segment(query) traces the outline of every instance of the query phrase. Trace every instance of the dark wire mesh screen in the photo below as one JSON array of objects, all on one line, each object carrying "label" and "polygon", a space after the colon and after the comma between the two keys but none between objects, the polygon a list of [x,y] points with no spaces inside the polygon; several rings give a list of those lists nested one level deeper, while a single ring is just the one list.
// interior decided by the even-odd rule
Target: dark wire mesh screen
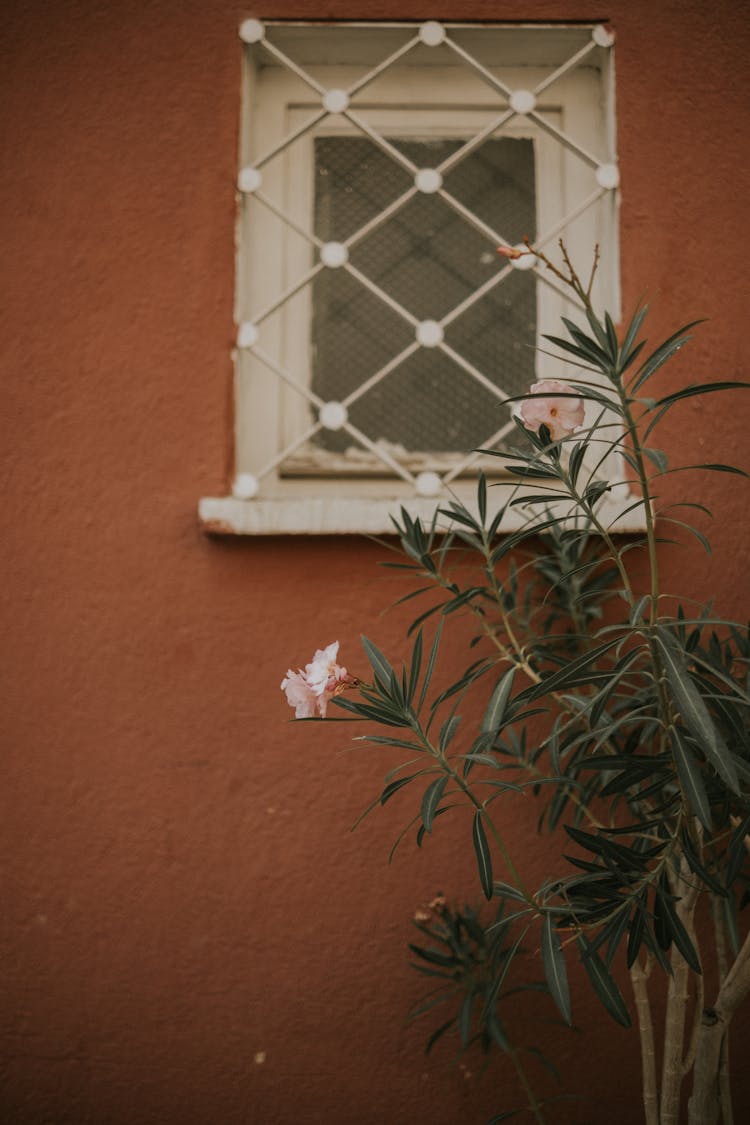
[{"label": "dark wire mesh screen", "polygon": [[[440,320],[503,267],[493,244],[437,195],[420,193],[351,249],[350,262],[419,320]],[[508,420],[508,408],[438,348],[421,348],[349,407],[350,421],[372,439],[409,452],[465,452],[484,442]],[[415,339],[412,326],[343,269],[326,269],[313,281],[312,388],[325,400],[342,400]],[[536,295],[533,273],[515,271],[446,328],[445,342],[508,394],[522,392],[534,378]],[[367,138],[329,137],[315,140],[315,234],[324,241],[343,241],[410,187],[412,177]],[[489,140],[445,175],[444,187],[467,208],[511,243],[535,237],[535,177],[533,143],[530,139],[500,138]],[[419,167],[437,166],[463,143],[457,140],[395,140],[391,141]],[[339,453],[353,444],[346,432],[322,432],[315,438],[318,446]]]}]

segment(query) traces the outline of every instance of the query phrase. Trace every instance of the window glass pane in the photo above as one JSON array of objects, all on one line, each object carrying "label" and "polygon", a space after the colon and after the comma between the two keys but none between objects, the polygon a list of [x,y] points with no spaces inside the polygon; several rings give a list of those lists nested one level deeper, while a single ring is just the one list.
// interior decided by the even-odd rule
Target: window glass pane
[{"label": "window glass pane", "polygon": [[[501,269],[494,244],[438,195],[420,193],[351,248],[351,263],[418,320],[441,320]],[[372,440],[409,452],[464,452],[488,439],[507,419],[507,411],[495,395],[439,348],[420,348],[351,405],[349,419]],[[342,269],[323,270],[313,282],[312,387],[324,400],[343,400],[415,339],[412,325]],[[446,327],[445,341],[492,383],[511,395],[533,381],[536,325],[536,295],[534,274],[515,271]],[[366,137],[320,137],[315,140],[315,234],[324,241],[343,241],[374,218],[411,186],[412,177]],[[466,208],[511,243],[536,236],[534,147],[531,138],[490,139],[445,175],[444,187]],[[458,139],[390,140],[419,167],[435,167],[464,143]],[[350,435],[325,431],[315,439],[323,448],[339,452],[353,444]]]}]

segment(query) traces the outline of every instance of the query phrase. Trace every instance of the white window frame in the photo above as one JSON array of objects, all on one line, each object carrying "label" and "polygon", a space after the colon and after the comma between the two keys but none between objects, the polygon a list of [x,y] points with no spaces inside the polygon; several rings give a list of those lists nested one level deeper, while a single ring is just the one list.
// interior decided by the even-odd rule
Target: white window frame
[{"label": "white window frame", "polygon": [[[321,451],[321,473],[286,476],[275,459],[310,423],[310,404],[277,373],[282,370],[309,387],[311,376],[309,349],[310,286],[304,287],[265,319],[261,353],[275,355],[276,374],[252,347],[237,346],[236,354],[236,470],[232,497],[203,499],[200,515],[209,530],[250,534],[293,533],[388,532],[401,505],[427,520],[454,495],[472,507],[477,486],[473,476],[451,470],[456,458],[446,457],[441,474],[445,485],[437,495],[420,495],[412,480],[345,474],[328,471]],[[501,135],[531,137],[535,147],[537,231],[553,257],[558,236],[563,233],[573,259],[585,267],[595,244],[602,246],[604,267],[596,278],[595,299],[618,317],[617,192],[599,187],[596,202],[591,202],[592,169],[559,140],[572,134],[587,153],[593,151],[579,138],[595,137],[594,161],[613,168],[612,70],[605,32],[588,28],[598,46],[598,68],[575,66],[549,82],[554,66],[497,67],[490,71],[512,90],[539,90],[534,115],[518,115],[505,125]],[[236,320],[240,327],[269,303],[268,293],[281,293],[311,271],[316,248],[292,228],[311,232],[314,185],[313,148],[315,135],[362,135],[343,115],[326,116],[310,131],[304,125],[320,113],[320,95],[284,67],[270,65],[259,72],[246,49],[240,163],[243,168],[281,144],[292,131],[301,136],[268,166],[271,193],[283,202],[283,222],[247,192],[239,196]],[[490,84],[480,86],[459,67],[393,65],[356,104],[357,109],[382,136],[469,137],[500,114],[504,104]],[[577,315],[568,293],[548,274],[539,271],[537,286],[537,344],[545,332],[559,333],[560,315]],[[350,89],[363,74],[363,66],[304,65],[323,89]],[[526,29],[531,56],[560,33],[559,27]],[[609,521],[633,503],[622,485],[602,502],[612,510],[602,513]],[[550,360],[538,353],[537,377],[575,377],[574,369],[550,370]],[[614,526],[622,532],[642,526],[642,514],[633,509]],[[612,456],[604,469],[609,479],[622,480],[621,459]],[[508,515],[507,528],[518,526],[526,516],[516,507]],[[382,26],[358,25],[373,42]],[[500,462],[485,457],[483,467],[495,472]],[[325,34],[318,24],[307,28],[313,36]],[[498,272],[515,268],[498,260]],[[576,209],[573,200],[588,201]]]}]

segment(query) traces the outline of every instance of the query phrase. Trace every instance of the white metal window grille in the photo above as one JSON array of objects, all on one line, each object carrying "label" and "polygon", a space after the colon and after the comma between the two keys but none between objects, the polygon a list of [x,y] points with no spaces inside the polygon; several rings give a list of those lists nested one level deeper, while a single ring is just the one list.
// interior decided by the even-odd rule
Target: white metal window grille
[{"label": "white metal window grille", "polygon": [[[557,27],[448,24],[328,24],[264,23],[250,18],[239,28],[245,51],[238,246],[236,386],[236,475],[232,498],[202,500],[201,513],[208,526],[246,533],[387,531],[400,503],[427,518],[451,491],[469,501],[482,448],[498,447],[514,429],[506,399],[550,372],[533,348],[544,332],[557,331],[560,314],[575,314],[571,297],[549,272],[498,258],[496,246],[517,244],[525,236],[551,253],[561,235],[584,269],[598,242],[603,260],[595,296],[617,314],[616,188],[610,33],[602,26]],[[498,462],[485,457],[486,468],[495,472]]]}]

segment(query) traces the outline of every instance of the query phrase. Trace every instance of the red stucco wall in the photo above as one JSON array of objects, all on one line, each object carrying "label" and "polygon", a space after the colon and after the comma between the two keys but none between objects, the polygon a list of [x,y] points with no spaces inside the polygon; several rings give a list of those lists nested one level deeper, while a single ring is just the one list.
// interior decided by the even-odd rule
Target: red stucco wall
[{"label": "red stucco wall", "polygon": [[[375,753],[344,754],[336,727],[290,728],[278,686],[283,671],[335,637],[353,666],[361,627],[396,654],[403,622],[376,616],[397,589],[376,567],[378,548],[355,539],[220,541],[202,536],[195,511],[199,496],[223,493],[230,474],[234,190],[239,104],[239,20],[255,11],[219,0],[156,0],[152,3],[30,0],[6,7],[2,31],[3,224],[2,389],[3,454],[2,855],[0,1119],[22,1125],[263,1125],[481,1122],[506,1105],[507,1071],[471,1076],[450,1067],[447,1053],[422,1059],[423,1028],[405,1028],[402,1018],[423,987],[404,964],[413,908],[437,889],[475,894],[464,824],[458,822],[416,855],[410,844],[389,869],[385,860],[399,817],[386,809],[352,836],[347,828],[379,786],[386,759]],[[662,381],[742,377],[746,334],[747,175],[743,156],[748,11],[732,0],[461,2],[411,4],[413,17],[610,19],[616,30],[624,304],[627,309],[645,292],[653,300],[653,339],[697,315],[710,319]],[[558,1064],[595,1100],[553,1118],[627,1125],[639,1121],[636,1042],[584,998],[575,1012],[583,1031],[554,1050]],[[713,594],[726,614],[746,612],[747,490],[718,476],[699,488],[713,511],[714,560],[665,548],[664,567],[698,597]],[[697,448],[699,460],[747,461],[748,409],[741,399],[716,397],[707,409],[695,399],[662,427],[662,444],[677,457]],[[403,5],[378,0],[268,3],[261,15],[403,18]],[[533,875],[545,871],[544,845],[521,823]]]}]

